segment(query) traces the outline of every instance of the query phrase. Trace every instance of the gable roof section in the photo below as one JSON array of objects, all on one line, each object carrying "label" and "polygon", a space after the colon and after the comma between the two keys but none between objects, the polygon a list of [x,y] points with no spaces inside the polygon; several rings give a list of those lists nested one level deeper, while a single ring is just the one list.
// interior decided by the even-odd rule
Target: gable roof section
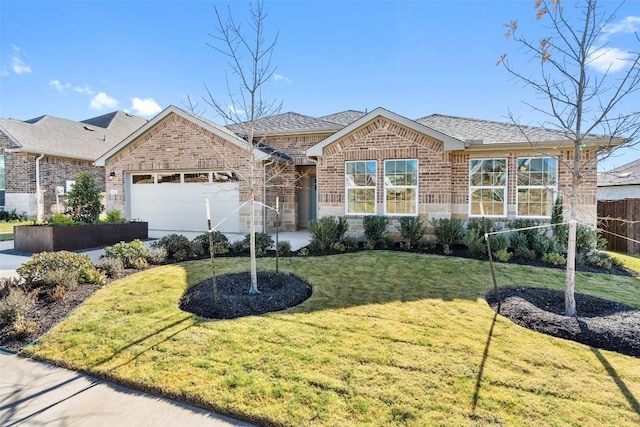
[{"label": "gable roof section", "polygon": [[367,114],[364,112],[353,110],[348,110],[340,112],[320,117],[321,119],[346,126],[352,123]]},{"label": "gable roof section", "polygon": [[47,115],[24,121],[13,119],[0,119],[0,128],[16,145],[7,151],[11,152],[24,152],[90,161],[94,161],[100,154],[111,148],[145,123],[145,119],[119,111],[105,115],[79,122],[78,122]]},{"label": "gable roof section", "polygon": [[598,173],[597,182],[598,187],[618,186],[627,185],[640,185],[640,159],[611,170],[610,171]]},{"label": "gable roof section", "polygon": [[[254,122],[254,137],[277,135],[318,133],[335,132],[343,127],[343,125],[319,118],[304,115],[293,112],[288,112],[259,119]],[[228,125],[227,128],[238,134],[246,134],[245,123]]]},{"label": "gable roof section", "polygon": [[[209,120],[196,116],[181,109],[175,106],[171,105],[156,116],[108,151],[98,158],[94,163],[98,166],[105,166],[106,161],[135,140],[140,136],[152,128],[161,121],[172,114],[177,115],[228,141],[241,147],[246,149],[246,141],[239,137],[230,130]],[[272,153],[268,153],[259,147],[256,154],[256,160],[266,160]],[[278,155],[277,157],[284,159],[283,157]]]},{"label": "gable roof section", "polygon": [[443,143],[443,150],[448,151],[464,149],[464,143],[441,132],[430,128],[380,107],[378,107],[337,132],[307,150],[306,155],[310,157],[322,156],[324,148],[335,142],[369,122],[379,117],[382,117],[419,133],[433,138]]}]

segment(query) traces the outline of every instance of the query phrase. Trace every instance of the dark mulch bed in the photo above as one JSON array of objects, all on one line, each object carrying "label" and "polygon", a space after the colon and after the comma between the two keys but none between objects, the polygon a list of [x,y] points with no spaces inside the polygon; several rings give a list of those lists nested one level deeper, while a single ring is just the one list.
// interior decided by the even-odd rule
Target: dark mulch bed
[{"label": "dark mulch bed", "polygon": [[194,314],[198,316],[213,319],[228,319],[279,311],[298,305],[310,297],[312,293],[312,288],[308,283],[290,274],[262,272],[257,273],[259,294],[249,294],[250,272],[219,275],[216,280],[218,292],[218,303],[214,305],[214,298],[213,287],[211,278],[189,288],[180,300],[179,307],[183,310]]},{"label": "dark mulch bed", "polygon": [[640,357],[640,310],[617,302],[578,293],[575,293],[577,317],[573,318],[564,316],[564,292],[560,291],[536,288],[523,287],[513,288],[499,288],[498,297],[492,291],[487,297],[487,301],[492,308],[515,323],[532,330],[585,344],[592,347],[615,351],[623,354]]}]

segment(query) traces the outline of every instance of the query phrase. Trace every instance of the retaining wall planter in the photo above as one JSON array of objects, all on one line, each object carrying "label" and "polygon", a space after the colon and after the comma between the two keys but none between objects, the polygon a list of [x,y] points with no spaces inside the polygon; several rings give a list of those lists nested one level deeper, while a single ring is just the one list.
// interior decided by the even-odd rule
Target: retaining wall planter
[{"label": "retaining wall planter", "polygon": [[63,250],[80,250],[112,245],[121,241],[128,242],[137,239],[148,239],[148,222],[133,222],[120,224],[90,224],[66,226],[51,226],[27,225],[14,227],[14,250],[36,253],[47,251],[47,252]]}]

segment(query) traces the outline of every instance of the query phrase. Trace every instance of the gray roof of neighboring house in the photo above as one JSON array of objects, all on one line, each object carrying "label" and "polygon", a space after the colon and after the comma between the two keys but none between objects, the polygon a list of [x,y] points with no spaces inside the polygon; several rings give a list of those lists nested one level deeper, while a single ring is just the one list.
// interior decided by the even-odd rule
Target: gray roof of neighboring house
[{"label": "gray roof of neighboring house", "polygon": [[[343,126],[339,124],[319,118],[304,115],[292,112],[288,112],[259,119],[254,122],[254,136],[276,135],[298,133],[331,132],[341,129]],[[245,131],[242,123],[229,125],[226,127],[239,134],[244,134]]]},{"label": "gray roof of neighboring house", "polygon": [[420,124],[441,132],[459,140],[474,144],[520,143],[569,140],[562,132],[555,130],[540,127],[524,126],[519,126],[515,124],[476,119],[458,117],[436,114],[416,119]]},{"label": "gray roof of neighboring house", "polygon": [[320,117],[321,119],[346,126],[354,122],[367,114],[364,112],[353,110],[348,110],[340,112]]},{"label": "gray roof of neighboring house", "polygon": [[597,184],[599,187],[629,185],[640,185],[640,159],[634,161],[611,170],[610,171],[598,173]]},{"label": "gray roof of neighboring house", "polygon": [[47,115],[24,121],[13,119],[0,119],[0,131],[5,132],[16,144],[10,150],[19,152],[40,153],[52,156],[94,161],[129,135],[146,123],[145,119],[120,111],[110,113],[78,122]]}]

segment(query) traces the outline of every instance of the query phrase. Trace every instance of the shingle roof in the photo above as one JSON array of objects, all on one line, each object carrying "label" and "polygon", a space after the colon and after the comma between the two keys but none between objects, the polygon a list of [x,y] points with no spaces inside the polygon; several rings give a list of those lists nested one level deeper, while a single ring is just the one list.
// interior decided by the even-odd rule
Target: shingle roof
[{"label": "shingle roof", "polygon": [[597,184],[600,187],[609,186],[632,185],[640,185],[640,159],[637,160],[606,172],[598,173]]},{"label": "shingle roof", "polygon": [[146,120],[121,111],[111,113],[78,122],[47,115],[24,121],[13,119],[0,119],[0,130],[6,133],[14,142],[16,151],[39,153],[55,156],[93,161],[103,154],[144,124]]},{"label": "shingle roof", "polygon": [[523,126],[518,126],[512,123],[507,123],[476,119],[458,117],[436,114],[416,119],[416,121],[421,124],[441,132],[459,140],[477,144],[519,143],[568,140],[562,132],[541,127]]},{"label": "shingle roof", "polygon": [[[319,118],[304,115],[292,112],[288,112],[260,119],[254,122],[254,132],[255,136],[275,135],[294,133],[329,132],[336,131],[343,127],[342,125]],[[244,134],[245,132],[243,124],[233,124],[226,127],[239,134]]]},{"label": "shingle roof", "polygon": [[354,122],[365,115],[367,113],[363,112],[354,110],[348,110],[340,112],[320,117],[322,119],[328,121],[346,126]]}]

